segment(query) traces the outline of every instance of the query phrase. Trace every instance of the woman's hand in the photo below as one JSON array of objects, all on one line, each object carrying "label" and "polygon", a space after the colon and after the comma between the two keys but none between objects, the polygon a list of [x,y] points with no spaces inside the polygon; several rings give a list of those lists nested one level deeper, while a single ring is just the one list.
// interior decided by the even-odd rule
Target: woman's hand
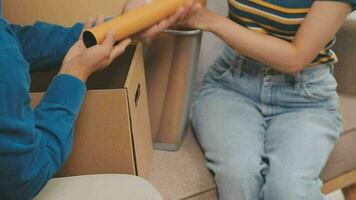
[{"label": "woman's hand", "polygon": [[199,3],[195,3],[192,7],[189,15],[187,15],[184,19],[180,21],[179,25],[185,27],[200,29],[207,31],[211,31],[212,27],[216,21],[217,18],[222,16],[220,16],[214,12],[206,8],[201,6]]},{"label": "woman's hand", "polygon": [[[189,16],[192,15],[193,10],[193,6],[195,5],[192,0],[190,0],[187,4],[186,6],[181,6],[183,7],[178,8],[176,12],[168,18],[164,19],[156,24],[138,34],[140,38],[148,38],[153,37],[158,34],[162,32],[166,29],[168,28],[179,24]],[[152,0],[129,0],[125,5],[123,10],[123,14],[129,11],[144,5],[145,4],[150,2]]]},{"label": "woman's hand", "polygon": [[[67,53],[62,64],[59,74],[68,74],[78,78],[84,82],[88,79],[89,76],[95,72],[103,69],[109,65],[113,60],[124,52],[127,46],[131,43],[131,39],[126,39],[114,46],[115,41],[114,40],[115,31],[113,30],[107,34],[105,41],[101,44],[90,48],[86,48],[84,44],[81,36],[79,40],[75,43]],[[94,20],[89,20],[86,22],[84,30],[93,26]],[[96,21],[97,25],[104,23],[104,17],[100,16]]]}]

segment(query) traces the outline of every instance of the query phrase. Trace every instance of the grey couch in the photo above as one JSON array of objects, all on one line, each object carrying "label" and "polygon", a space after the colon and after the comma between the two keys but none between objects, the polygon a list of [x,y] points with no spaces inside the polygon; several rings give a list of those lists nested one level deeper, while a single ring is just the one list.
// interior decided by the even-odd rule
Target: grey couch
[{"label": "grey couch", "polygon": [[327,193],[338,189],[342,189],[347,200],[356,200],[356,21],[349,20],[346,23],[337,35],[337,42],[334,48],[339,58],[339,62],[336,64],[335,71],[335,75],[338,82],[338,90],[340,97],[340,107],[343,117],[344,130],[341,137],[332,153],[326,166],[323,171],[321,176],[324,182],[324,192]]}]

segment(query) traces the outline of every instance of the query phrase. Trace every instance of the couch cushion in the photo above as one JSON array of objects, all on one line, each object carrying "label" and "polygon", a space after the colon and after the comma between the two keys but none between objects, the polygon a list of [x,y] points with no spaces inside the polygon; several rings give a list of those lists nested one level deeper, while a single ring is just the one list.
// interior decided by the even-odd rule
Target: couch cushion
[{"label": "couch cushion", "polygon": [[356,21],[348,20],[342,28],[337,34],[337,41],[333,49],[336,53],[340,61],[336,64],[335,71],[335,75],[339,85],[338,87],[338,91],[348,94],[356,95],[356,81],[355,77],[356,71],[356,39],[355,35],[356,29]]},{"label": "couch cushion", "polygon": [[327,163],[323,171],[322,172],[321,176],[324,181],[328,181],[338,176],[356,169],[356,108],[356,97],[354,96],[342,95],[341,93],[340,98],[340,112],[342,113],[343,121],[343,127],[344,131],[331,154]]},{"label": "couch cushion", "polygon": [[344,134],[339,140],[334,149],[321,175],[321,176],[324,181],[328,181],[341,175],[356,169],[356,129],[345,133]]},{"label": "couch cushion", "polygon": [[80,199],[91,200],[96,200],[100,199],[111,200],[123,199],[138,200],[146,199],[153,200],[162,200],[161,196],[154,188],[152,185],[143,179],[135,176],[129,175],[108,174],[106,175],[93,175],[59,178],[53,178],[34,200],[76,200]]},{"label": "couch cushion", "polygon": [[347,132],[351,130],[356,128],[356,96],[353,96],[340,94],[340,111],[342,115],[343,127],[344,132]]}]

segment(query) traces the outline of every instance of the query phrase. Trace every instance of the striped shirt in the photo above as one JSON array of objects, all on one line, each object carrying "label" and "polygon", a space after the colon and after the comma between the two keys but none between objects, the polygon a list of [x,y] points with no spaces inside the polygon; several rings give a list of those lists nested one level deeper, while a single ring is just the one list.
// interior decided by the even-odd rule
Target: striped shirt
[{"label": "striped shirt", "polygon": [[[271,35],[287,41],[292,41],[294,38],[298,30],[314,1],[315,0],[228,0],[229,4],[229,15],[230,19],[243,26],[258,33]],[[337,62],[337,58],[335,54],[331,49],[335,42],[335,38],[325,46],[325,47],[313,61],[310,65],[315,65],[323,63],[333,63]],[[356,0],[338,0],[351,3],[355,9]]]}]

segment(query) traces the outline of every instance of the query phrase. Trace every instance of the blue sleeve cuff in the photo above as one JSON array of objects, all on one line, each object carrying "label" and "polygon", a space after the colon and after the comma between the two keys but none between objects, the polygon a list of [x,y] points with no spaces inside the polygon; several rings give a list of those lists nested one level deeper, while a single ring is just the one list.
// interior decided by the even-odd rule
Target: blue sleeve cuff
[{"label": "blue sleeve cuff", "polygon": [[40,104],[46,103],[55,104],[60,104],[67,107],[70,111],[71,110],[76,116],[79,111],[85,97],[86,92],[86,88],[85,83],[77,78],[70,75],[62,74],[55,77],[49,87]]}]

